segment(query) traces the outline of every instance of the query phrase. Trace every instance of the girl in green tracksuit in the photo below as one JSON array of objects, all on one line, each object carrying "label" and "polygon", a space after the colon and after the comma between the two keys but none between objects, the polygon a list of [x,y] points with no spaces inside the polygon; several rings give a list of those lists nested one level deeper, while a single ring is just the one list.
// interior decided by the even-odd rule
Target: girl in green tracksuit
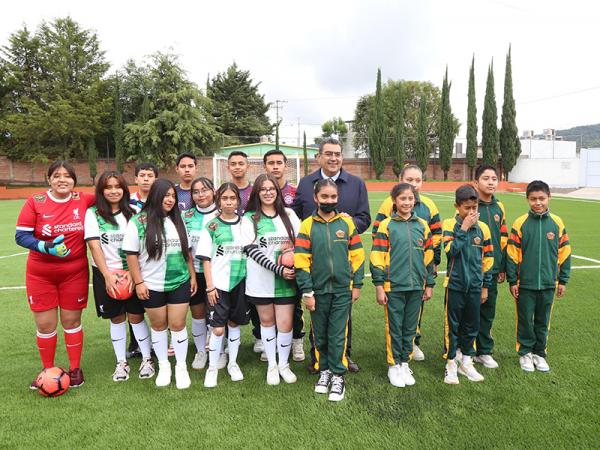
[{"label": "girl in green tracksuit", "polygon": [[314,184],[314,199],[318,207],[314,214],[302,222],[295,244],[295,259],[296,279],[307,308],[311,313],[312,323],[320,372],[320,376],[315,386],[315,392],[323,394],[329,393],[329,401],[341,401],[345,394],[345,384],[343,376],[348,368],[345,354],[347,321],[350,307],[359,297],[364,275],[363,267],[365,256],[361,241],[352,220],[348,215],[339,213],[336,209],[338,197],[337,186],[331,179],[323,179]]},{"label": "girl in green tracksuit", "polygon": [[410,184],[400,183],[391,190],[391,197],[394,202],[394,209],[391,215],[380,223],[374,239],[370,257],[372,280],[376,288],[377,302],[385,307],[387,360],[389,365],[388,377],[392,386],[403,387],[416,384],[408,363],[411,357],[421,303],[431,298],[434,284],[433,271],[433,261],[434,255],[432,235],[426,221],[418,217],[414,211],[416,192]]}]

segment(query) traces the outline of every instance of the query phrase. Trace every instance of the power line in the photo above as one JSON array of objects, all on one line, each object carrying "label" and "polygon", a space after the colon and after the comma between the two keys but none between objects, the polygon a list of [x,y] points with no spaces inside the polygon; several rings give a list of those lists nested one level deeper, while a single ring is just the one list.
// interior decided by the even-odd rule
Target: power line
[{"label": "power line", "polygon": [[517,105],[521,105],[535,103],[554,99],[587,92],[594,90],[600,89],[600,86],[591,87],[578,90],[555,95],[541,98],[522,102],[518,102]]}]

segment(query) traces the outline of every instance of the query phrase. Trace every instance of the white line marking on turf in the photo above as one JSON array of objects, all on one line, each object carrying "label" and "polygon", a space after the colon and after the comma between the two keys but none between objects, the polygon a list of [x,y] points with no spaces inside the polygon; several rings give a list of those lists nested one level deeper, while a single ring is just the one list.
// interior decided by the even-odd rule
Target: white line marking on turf
[{"label": "white line marking on turf", "polygon": [[0,259],[4,259],[17,256],[24,255],[28,254],[30,252],[24,252],[20,253],[12,254],[10,255],[0,256]]},{"label": "white line marking on turf", "polygon": [[572,255],[573,258],[575,258],[591,262],[595,263],[600,264],[600,260],[595,259],[581,256],[577,255]]},{"label": "white line marking on turf", "polygon": [[[555,194],[550,198],[558,200],[565,200],[577,202],[591,203],[600,204],[600,201],[596,200],[581,199],[561,196],[559,194]],[[525,192],[500,192],[500,194],[505,195],[510,195],[525,196]]]}]

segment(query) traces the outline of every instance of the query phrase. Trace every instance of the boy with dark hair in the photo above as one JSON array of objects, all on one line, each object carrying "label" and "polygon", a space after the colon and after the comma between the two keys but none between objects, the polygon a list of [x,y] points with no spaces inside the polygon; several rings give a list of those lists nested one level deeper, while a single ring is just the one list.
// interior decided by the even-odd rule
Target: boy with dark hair
[{"label": "boy with dark hair", "polygon": [[153,163],[147,162],[143,162],[135,165],[135,178],[134,180],[138,187],[138,191],[131,195],[130,204],[134,205],[141,209],[146,201],[152,185],[159,175],[159,170]]},{"label": "boy with dark hair", "polygon": [[180,179],[180,183],[176,185],[177,200],[179,209],[183,211],[191,209],[194,204],[192,200],[191,189],[191,185],[196,176],[197,168],[197,160],[195,155],[189,151],[179,154],[176,160],[176,171]]},{"label": "boy with dark hair", "polygon": [[241,151],[232,151],[228,157],[227,169],[231,176],[231,181],[237,186],[240,193],[241,203],[237,214],[242,215],[245,211],[252,189],[252,184],[248,179],[247,175],[248,169],[248,155]]},{"label": "boy with dark hair", "polygon": [[[444,382],[448,384],[459,384],[457,372],[465,376],[471,381],[483,381],[484,377],[475,369],[472,358],[475,354],[474,343],[479,331],[480,305],[487,300],[488,292],[492,279],[491,270],[494,262],[491,235],[488,226],[479,220],[478,205],[478,196],[473,186],[465,184],[456,190],[455,198],[456,216],[443,222],[443,244],[448,262],[447,274],[444,283],[446,289],[444,331],[444,357],[447,361]],[[459,368],[455,360],[457,348],[462,351],[462,360]]]},{"label": "boy with dark hair", "polygon": [[480,322],[479,333],[476,340],[476,356],[473,361],[483,364],[486,368],[497,368],[498,364],[493,357],[494,342],[491,331],[496,309],[496,303],[498,290],[497,285],[505,280],[505,252],[508,239],[507,227],[505,221],[506,213],[503,203],[497,200],[494,194],[498,185],[498,177],[496,168],[490,165],[482,164],[476,168],[473,182],[479,196],[478,209],[480,220],[486,224],[490,230],[494,252],[494,264],[490,271],[492,278],[488,291],[488,300],[480,306]]},{"label": "boy with dark hair", "polygon": [[545,182],[537,180],[528,184],[526,194],[530,209],[528,213],[516,219],[512,226],[507,249],[507,277],[510,287],[510,291],[517,304],[517,338],[516,349],[520,357],[519,361],[522,370],[532,372],[536,369],[542,372],[548,372],[550,368],[546,361],[546,346],[554,297],[560,298],[564,295],[570,275],[571,247],[565,225],[560,217],[549,212],[550,188]]},{"label": "boy with dark hair", "polygon": [[279,185],[285,205],[290,208],[296,195],[297,187],[289,183],[286,179],[287,161],[287,156],[280,150],[274,149],[265,153],[263,160],[265,171],[276,179]]}]

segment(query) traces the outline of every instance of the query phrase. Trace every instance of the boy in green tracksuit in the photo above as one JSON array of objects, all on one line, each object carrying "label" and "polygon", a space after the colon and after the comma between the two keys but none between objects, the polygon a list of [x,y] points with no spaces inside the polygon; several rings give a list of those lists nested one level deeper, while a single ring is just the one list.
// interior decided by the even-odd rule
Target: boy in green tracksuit
[{"label": "boy in green tracksuit", "polygon": [[[493,265],[493,247],[488,226],[479,220],[478,208],[478,196],[473,186],[463,185],[457,189],[455,196],[456,217],[443,221],[443,243],[448,262],[447,274],[445,281],[446,292],[445,305],[444,342],[445,352],[444,356],[447,360],[444,382],[448,384],[459,384],[457,372],[465,376],[471,381],[483,381],[483,377],[473,366],[472,358],[475,354],[474,343],[479,331],[480,303],[486,302],[492,278],[490,270]],[[462,351],[461,364],[459,368],[455,360],[457,347]]]},{"label": "boy in green tracksuit", "polygon": [[492,278],[488,291],[487,301],[480,306],[480,322],[479,333],[476,340],[476,356],[473,361],[483,364],[484,367],[493,369],[499,366],[492,356],[494,346],[494,342],[491,332],[493,321],[495,317],[497,295],[498,291],[497,284],[505,281],[505,258],[508,235],[505,219],[506,215],[503,203],[497,200],[494,194],[498,185],[498,175],[494,166],[484,164],[479,166],[475,171],[474,184],[479,196],[478,209],[480,220],[486,224],[490,230],[494,252],[494,263],[490,271]]},{"label": "boy in green tracksuit", "polygon": [[343,376],[348,368],[345,353],[347,324],[350,307],[359,297],[364,275],[363,267],[365,256],[361,241],[351,218],[336,211],[337,199],[337,186],[331,179],[322,179],[315,184],[314,193],[317,210],[313,215],[302,222],[295,244],[295,257],[296,279],[307,308],[311,313],[312,322],[320,374],[319,379],[315,385],[315,393],[326,394],[329,390],[329,401],[341,401],[345,394],[345,384]]},{"label": "boy in green tracksuit", "polygon": [[416,191],[409,183],[399,183],[391,190],[391,197],[394,202],[394,209],[390,216],[380,223],[374,238],[370,256],[372,280],[376,288],[376,301],[385,308],[386,341],[389,382],[394,386],[399,387],[414,385],[415,381],[408,363],[413,352],[413,342],[415,338],[421,302],[431,299],[434,282],[433,271],[434,249],[432,235],[426,221],[418,217],[413,210],[416,198]]},{"label": "boy in green tracksuit", "polygon": [[551,369],[546,361],[546,347],[554,295],[559,298],[564,295],[570,274],[571,248],[568,235],[561,218],[549,212],[550,188],[545,182],[537,180],[527,185],[526,194],[530,209],[528,213],[516,219],[512,226],[507,249],[507,277],[510,287],[510,291],[517,303],[517,340],[516,349],[520,357],[519,362],[523,371],[531,372],[535,369],[545,373]]}]

